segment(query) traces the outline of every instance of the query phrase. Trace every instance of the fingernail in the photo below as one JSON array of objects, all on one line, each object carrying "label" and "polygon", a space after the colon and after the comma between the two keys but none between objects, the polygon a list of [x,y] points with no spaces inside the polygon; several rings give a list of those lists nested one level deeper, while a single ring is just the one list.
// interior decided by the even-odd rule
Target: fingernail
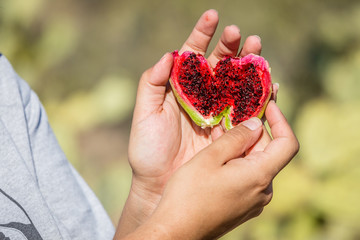
[{"label": "fingernail", "polygon": [[274,85],[276,85],[279,90],[279,85],[280,87],[279,83],[274,83]]},{"label": "fingernail", "polygon": [[240,34],[240,28],[236,25],[230,25],[227,27],[234,29],[234,32],[236,32]]},{"label": "fingernail", "polygon": [[217,15],[218,15],[218,11],[215,9],[210,9],[206,11],[208,12],[212,12]]},{"label": "fingernail", "polygon": [[257,35],[254,35],[255,37],[259,39],[260,43],[261,41],[261,37]]},{"label": "fingernail", "polygon": [[262,124],[261,120],[259,118],[255,117],[252,118],[248,120],[243,122],[242,125],[243,125],[249,129],[251,130],[255,130],[259,128]]}]

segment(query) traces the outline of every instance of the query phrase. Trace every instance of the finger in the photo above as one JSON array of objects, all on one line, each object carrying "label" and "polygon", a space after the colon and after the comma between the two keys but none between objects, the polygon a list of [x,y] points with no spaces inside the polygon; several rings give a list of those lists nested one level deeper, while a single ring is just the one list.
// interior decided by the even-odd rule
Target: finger
[{"label": "finger", "polygon": [[206,159],[213,158],[217,159],[216,163],[224,164],[228,161],[232,159],[237,158],[240,156],[256,142],[259,138],[262,131],[262,124],[261,120],[255,117],[243,122],[220,137],[217,140],[202,151],[201,154],[205,154],[208,156],[202,158]]},{"label": "finger", "polygon": [[159,62],[145,72],[142,76],[140,80],[138,88],[136,106],[134,112],[135,115],[139,112],[146,115],[151,113],[155,111],[161,111],[163,102],[164,102],[166,90],[166,86],[170,75],[171,69],[173,62],[173,58],[170,53],[166,53]]},{"label": "finger", "polygon": [[239,49],[239,48],[241,37],[239,28],[236,25],[226,26],[225,28],[220,39],[215,48],[208,58],[208,61],[211,66],[214,67],[218,61],[224,58],[224,56],[236,56]]},{"label": "finger", "polygon": [[190,51],[202,54],[203,55],[205,54],[212,37],[214,35],[218,22],[218,15],[216,10],[211,9],[205,12],[200,18],[194,28],[192,32],[182,47],[179,52],[180,54],[186,51]]},{"label": "finger", "polygon": [[258,55],[260,55],[262,46],[261,45],[261,40],[259,36],[253,35],[254,36],[250,36],[246,39],[244,44],[240,52],[239,56],[242,57],[243,57],[251,53]]},{"label": "finger", "polygon": [[279,83],[274,83],[272,86],[273,89],[271,99],[275,101],[276,103],[277,101],[277,96],[279,89]]},{"label": "finger", "polygon": [[294,156],[295,156],[299,149],[299,143],[296,137],[286,119],[277,106],[274,101],[270,101],[266,110],[265,114],[270,127],[273,138],[273,140],[265,147],[264,151],[266,158],[270,161],[263,161],[261,167],[268,173],[275,177],[281,169],[285,167]]},{"label": "finger", "polygon": [[260,138],[259,139],[248,151],[246,151],[245,155],[247,155],[256,152],[264,151],[265,148],[271,141],[272,140],[265,126],[263,124],[263,131]]},{"label": "finger", "polygon": [[[277,100],[277,97],[279,89],[279,83],[275,83],[273,84],[272,85],[272,90],[270,100],[274,100],[276,104]],[[266,121],[266,117],[267,116],[263,115],[262,120],[264,122]]]},{"label": "finger", "polygon": [[219,124],[215,126],[211,129],[211,133],[212,141],[214,141],[223,135],[225,132],[223,128],[220,124]]}]

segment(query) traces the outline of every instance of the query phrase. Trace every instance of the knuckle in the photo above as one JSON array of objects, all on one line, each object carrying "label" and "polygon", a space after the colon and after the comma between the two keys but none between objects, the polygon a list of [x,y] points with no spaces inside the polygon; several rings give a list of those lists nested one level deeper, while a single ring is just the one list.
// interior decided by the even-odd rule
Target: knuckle
[{"label": "knuckle", "polygon": [[264,174],[259,174],[257,180],[257,185],[260,191],[266,191],[270,186],[272,181],[272,177],[268,174],[266,174],[262,173]]},{"label": "knuckle", "polygon": [[213,159],[218,157],[221,153],[223,148],[220,146],[214,144],[210,147],[206,148],[206,152],[205,150],[200,152],[200,153],[196,155],[197,157],[197,159],[204,159],[202,160],[208,162],[206,163],[212,162]]},{"label": "knuckle", "polygon": [[266,193],[264,194],[263,205],[264,206],[268,205],[271,201],[273,197],[273,192],[269,192],[271,193]]},{"label": "knuckle", "polygon": [[257,217],[263,212],[264,208],[262,207],[257,209],[253,212],[253,213],[251,217],[253,218]]},{"label": "knuckle", "polygon": [[298,140],[294,134],[290,139],[290,141],[288,142],[290,142],[289,146],[291,146],[291,150],[292,156],[295,156],[298,152],[300,148],[300,144]]},{"label": "knuckle", "polygon": [[205,54],[203,46],[202,47],[201,42],[199,42],[195,39],[188,39],[185,44],[190,50],[191,48],[191,51],[197,52],[203,54]]},{"label": "knuckle", "polygon": [[300,148],[300,144],[297,138],[295,138],[294,147],[294,156],[299,152]]},{"label": "knuckle", "polygon": [[258,216],[263,212],[264,208],[263,207],[261,208],[257,211],[256,216]]},{"label": "knuckle", "polygon": [[250,137],[249,136],[249,135],[246,130],[245,132],[243,127],[239,127],[237,128],[232,129],[232,131],[230,131],[228,135],[231,139],[229,140],[234,140],[236,142],[243,142]]}]

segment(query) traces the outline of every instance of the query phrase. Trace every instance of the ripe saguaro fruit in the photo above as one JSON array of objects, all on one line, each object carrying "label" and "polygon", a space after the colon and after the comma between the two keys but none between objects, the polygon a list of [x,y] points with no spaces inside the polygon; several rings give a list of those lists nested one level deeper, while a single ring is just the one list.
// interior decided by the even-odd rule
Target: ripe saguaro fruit
[{"label": "ripe saguaro fruit", "polygon": [[213,70],[203,55],[188,51],[180,55],[175,51],[173,52],[174,62],[173,67],[171,72],[170,83],[177,100],[195,123],[203,128],[207,127],[211,127],[220,123],[223,118],[225,118],[225,127],[229,129],[243,121],[255,116],[261,118],[264,112],[271,95],[272,87],[270,71],[268,62],[262,57],[257,55],[251,54],[241,58],[227,56],[218,62]]}]

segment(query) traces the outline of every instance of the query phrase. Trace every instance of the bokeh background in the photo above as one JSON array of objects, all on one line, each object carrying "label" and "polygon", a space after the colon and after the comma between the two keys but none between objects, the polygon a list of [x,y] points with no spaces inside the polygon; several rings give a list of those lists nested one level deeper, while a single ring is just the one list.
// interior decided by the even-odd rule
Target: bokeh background
[{"label": "bokeh background", "polygon": [[294,129],[301,144],[300,152],[290,165],[274,181],[274,199],[260,217],[246,223],[221,239],[239,239],[343,240],[360,239],[360,125],[360,0],[321,0],[225,1],[205,0],[199,1],[135,0],[52,0],[0,0],[0,50],[12,63],[17,72],[25,79],[39,95],[48,113],[50,121],[61,145],[69,159],[93,189],[116,225],[130,186],[131,172],[127,162],[127,144],[138,80],[142,72],[153,64],[166,52],[180,48],[200,15],[207,9],[214,8],[218,10],[220,18],[216,41],[225,25],[236,24],[240,27],[243,37],[254,34],[261,36],[263,45],[262,55],[270,62],[274,82],[280,82],[278,102]]}]

